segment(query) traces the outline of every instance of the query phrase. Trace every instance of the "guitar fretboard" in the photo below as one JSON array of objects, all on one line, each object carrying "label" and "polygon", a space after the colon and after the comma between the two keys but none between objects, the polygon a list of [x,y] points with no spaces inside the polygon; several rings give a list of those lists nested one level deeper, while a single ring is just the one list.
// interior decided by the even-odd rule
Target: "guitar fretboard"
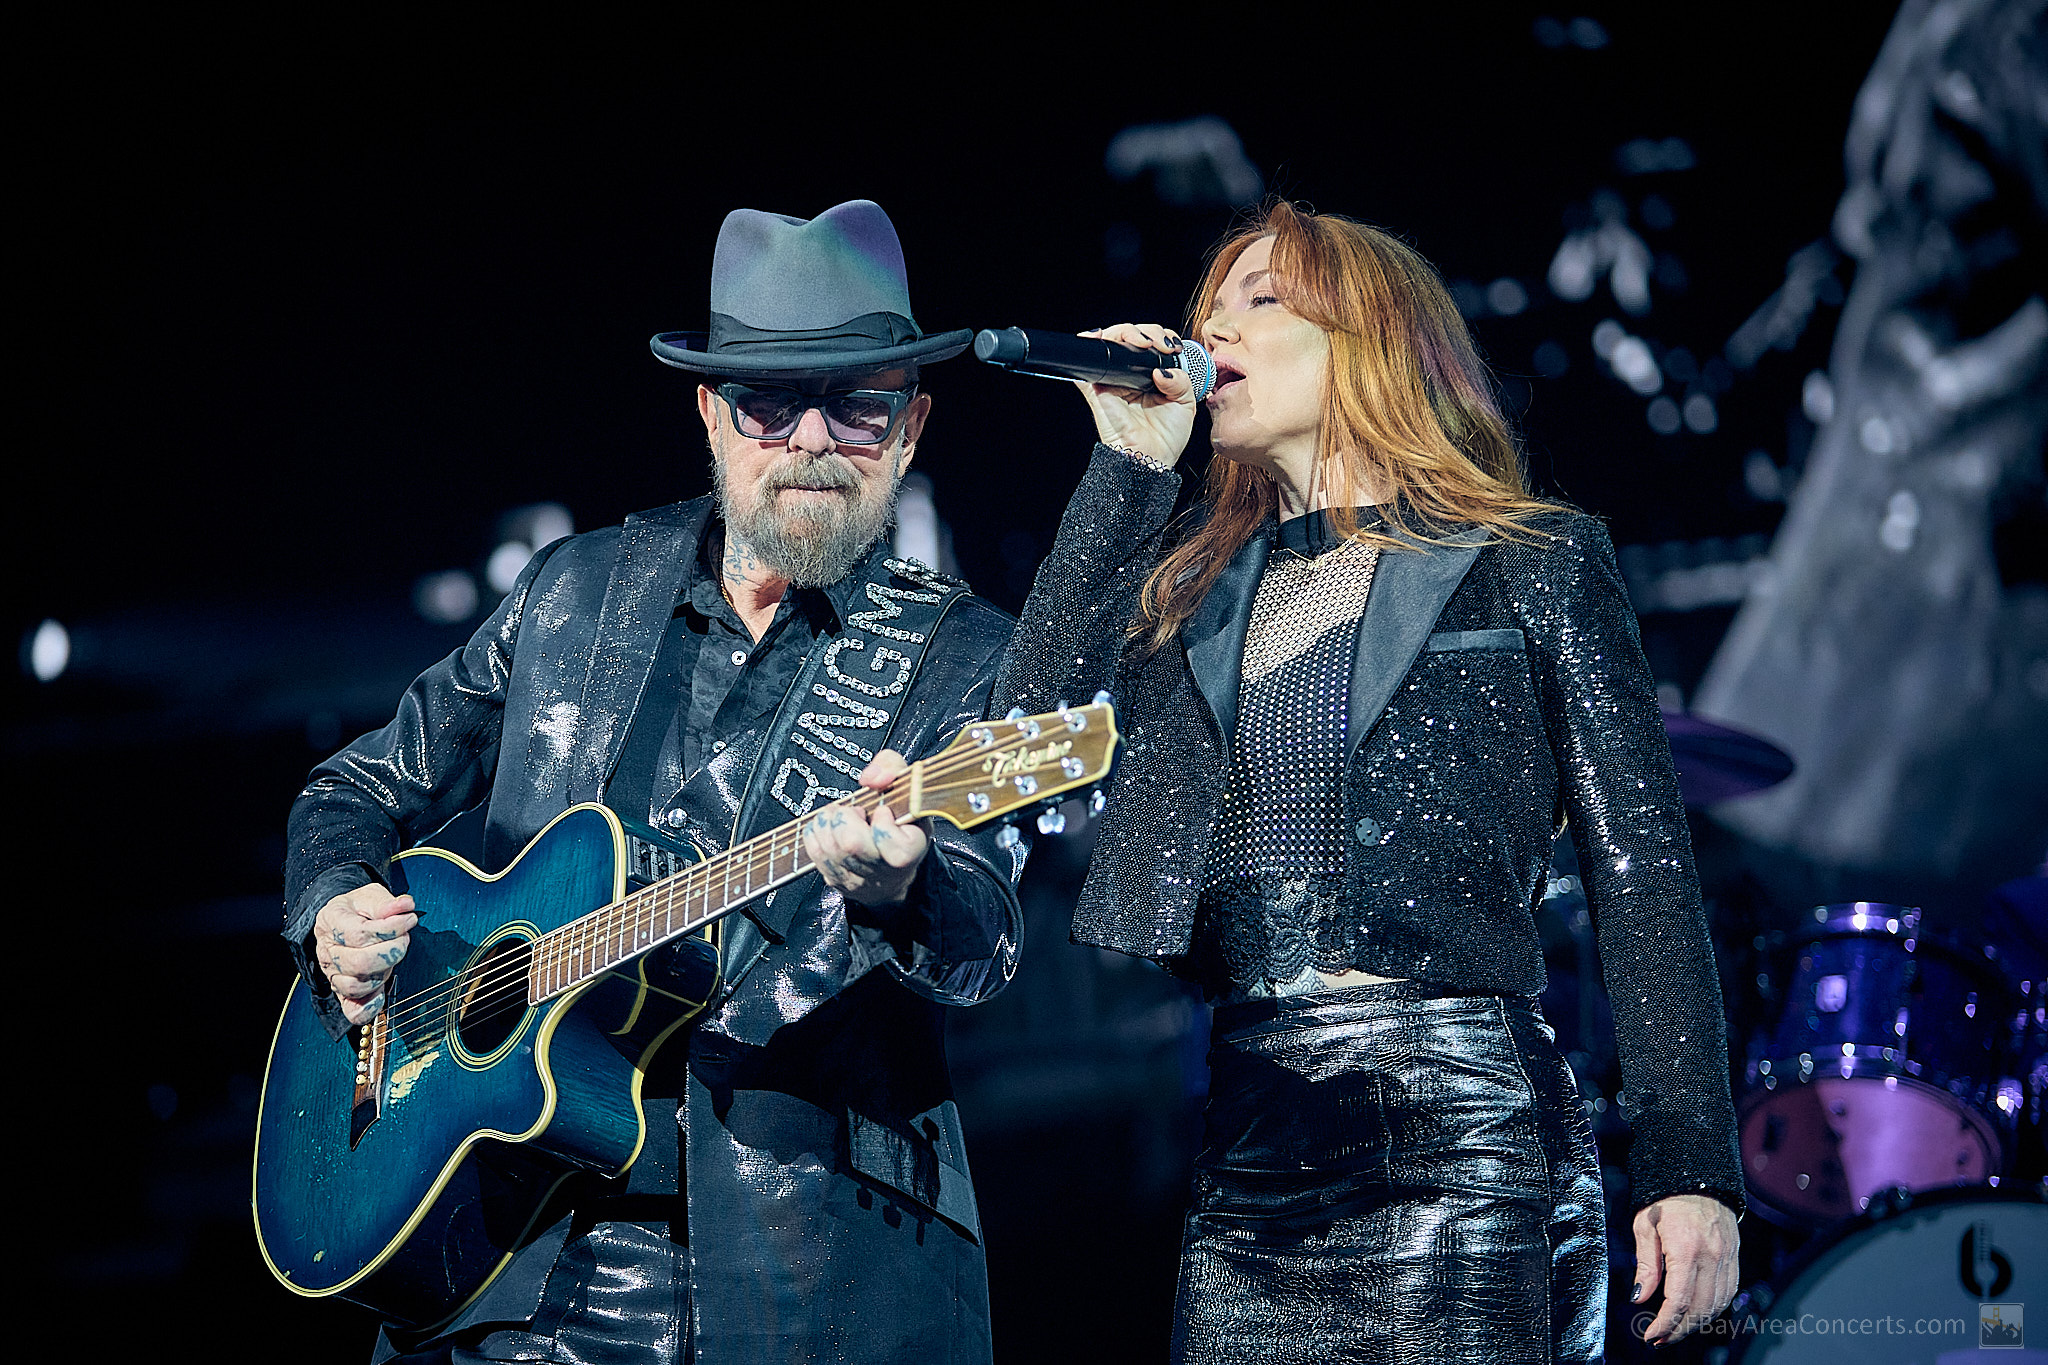
[{"label": "guitar fretboard", "polygon": [[[796,878],[814,866],[801,848],[801,821],[787,824],[631,893],[618,901],[543,934],[533,941],[528,977],[528,1002],[535,1005],[673,939],[697,930],[752,899]],[[851,803],[871,813],[881,798],[866,790]],[[901,781],[886,794],[896,810],[902,808]]]},{"label": "guitar fretboard", "polygon": [[[1106,775],[1117,740],[1113,714],[1103,697],[1090,704],[1030,718],[1019,715],[971,724],[942,752],[912,765],[883,792],[863,788],[846,803],[870,818],[885,800],[900,822],[940,816],[963,831],[1049,801]],[[527,1004],[536,1006],[669,941],[694,931],[812,869],[801,847],[802,817],[640,889],[532,940],[526,976]]]}]

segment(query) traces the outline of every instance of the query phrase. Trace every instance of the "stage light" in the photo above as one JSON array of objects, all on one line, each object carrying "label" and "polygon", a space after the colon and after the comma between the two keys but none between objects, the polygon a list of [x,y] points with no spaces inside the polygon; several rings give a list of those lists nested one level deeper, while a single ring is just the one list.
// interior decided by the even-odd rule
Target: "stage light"
[{"label": "stage light", "polygon": [[1265,189],[1263,177],[1246,155],[1240,137],[1227,121],[1212,114],[1175,123],[1147,124],[1126,127],[1113,138],[1105,154],[1105,167],[1117,180],[1130,180],[1147,171],[1153,172],[1155,188],[1162,201],[1179,206],[1243,206],[1256,201]]},{"label": "stage light", "polygon": [[1802,385],[1801,402],[1803,413],[1817,426],[1825,425],[1832,418],[1834,411],[1834,392],[1832,382],[1825,371],[1815,370],[1807,375]]},{"label": "stage light", "polygon": [[49,683],[62,674],[70,662],[71,642],[69,632],[61,623],[53,619],[45,619],[31,634],[24,652],[28,672],[40,682]]},{"label": "stage light", "polygon": [[1693,393],[1686,398],[1682,408],[1682,414],[1686,427],[1697,434],[1705,435],[1714,432],[1718,425],[1718,413],[1712,399],[1703,393]]},{"label": "stage light", "polygon": [[1580,232],[1568,236],[1560,246],[1547,271],[1547,281],[1554,295],[1570,301],[1582,301],[1590,297],[1597,281],[1598,257],[1593,232]]},{"label": "stage light", "polygon": [[1597,50],[1605,47],[1611,39],[1603,26],[1591,17],[1581,16],[1572,19],[1567,26],[1569,35],[1573,44],[1584,50]]},{"label": "stage light", "polygon": [[1624,227],[1616,226],[1613,232],[1615,243],[1613,264],[1609,276],[1609,287],[1617,303],[1632,316],[1641,316],[1650,309],[1649,279],[1652,262],[1651,254],[1642,239]]},{"label": "stage light", "polygon": [[501,595],[509,592],[516,582],[519,574],[532,558],[534,548],[521,541],[507,541],[496,547],[488,558],[486,566],[486,581],[493,590]]},{"label": "stage light", "polygon": [[1917,499],[1909,490],[1900,490],[1892,495],[1887,504],[1886,514],[1879,528],[1879,541],[1888,549],[1896,553],[1905,553],[1912,548],[1922,512]]},{"label": "stage light", "polygon": [[1596,325],[1592,334],[1592,345],[1596,355],[1603,360],[1609,360],[1615,348],[1628,334],[1622,325],[1611,319],[1605,319]]},{"label": "stage light", "polygon": [[1745,487],[1752,497],[1759,501],[1769,502],[1784,501],[1787,491],[1784,471],[1780,470],[1767,451],[1755,449],[1746,456],[1743,471]]},{"label": "stage light", "polygon": [[1679,405],[1667,396],[1659,396],[1648,405],[1647,414],[1648,423],[1659,435],[1673,435],[1680,429],[1682,422]]},{"label": "stage light", "polygon": [[1513,278],[1504,277],[1496,280],[1486,288],[1486,301],[1493,312],[1505,316],[1517,315],[1527,307],[1529,300],[1526,288]]},{"label": "stage light", "polygon": [[479,593],[475,580],[469,573],[458,569],[424,576],[415,585],[413,600],[415,608],[424,619],[437,624],[453,624],[468,620],[475,612],[479,603]]},{"label": "stage light", "polygon": [[486,561],[485,581],[498,595],[509,592],[535,551],[573,533],[573,521],[567,508],[558,503],[548,502],[517,508],[501,517],[498,528],[499,544]]},{"label": "stage light", "polygon": [[1613,346],[1607,358],[1616,375],[1634,391],[1646,397],[1658,392],[1663,383],[1663,376],[1646,343],[1639,338],[1624,334]]}]

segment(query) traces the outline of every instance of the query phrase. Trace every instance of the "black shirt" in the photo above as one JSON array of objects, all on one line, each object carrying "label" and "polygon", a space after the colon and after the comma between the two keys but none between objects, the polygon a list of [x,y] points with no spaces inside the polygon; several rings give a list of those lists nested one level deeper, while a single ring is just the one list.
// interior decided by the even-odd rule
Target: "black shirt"
[{"label": "black shirt", "polygon": [[680,594],[663,651],[675,659],[673,676],[681,682],[680,696],[656,760],[648,818],[659,828],[683,784],[733,735],[767,725],[820,636],[840,630],[852,596],[866,580],[856,572],[825,589],[791,588],[759,641],[754,640],[720,587],[725,527],[715,522],[701,541],[699,555]]}]

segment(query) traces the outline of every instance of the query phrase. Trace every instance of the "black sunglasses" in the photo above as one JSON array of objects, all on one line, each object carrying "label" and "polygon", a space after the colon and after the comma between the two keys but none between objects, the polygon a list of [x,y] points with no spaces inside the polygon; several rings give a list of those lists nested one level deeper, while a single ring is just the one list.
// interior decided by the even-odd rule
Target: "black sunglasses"
[{"label": "black sunglasses", "polygon": [[728,404],[739,433],[752,440],[778,440],[792,435],[808,410],[819,410],[835,443],[870,446],[886,439],[903,411],[918,394],[915,383],[904,390],[856,390],[814,395],[783,387],[762,387],[736,382],[718,383],[714,391]]}]

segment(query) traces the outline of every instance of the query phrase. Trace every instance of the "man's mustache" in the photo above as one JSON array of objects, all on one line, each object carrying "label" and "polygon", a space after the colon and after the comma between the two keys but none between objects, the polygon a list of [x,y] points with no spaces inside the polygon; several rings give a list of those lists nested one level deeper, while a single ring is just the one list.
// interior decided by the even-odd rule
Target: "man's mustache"
[{"label": "man's mustache", "polygon": [[771,470],[764,477],[761,485],[765,492],[773,493],[792,488],[841,490],[850,491],[858,487],[858,477],[850,467],[836,460],[811,460],[798,465],[781,466]]}]

